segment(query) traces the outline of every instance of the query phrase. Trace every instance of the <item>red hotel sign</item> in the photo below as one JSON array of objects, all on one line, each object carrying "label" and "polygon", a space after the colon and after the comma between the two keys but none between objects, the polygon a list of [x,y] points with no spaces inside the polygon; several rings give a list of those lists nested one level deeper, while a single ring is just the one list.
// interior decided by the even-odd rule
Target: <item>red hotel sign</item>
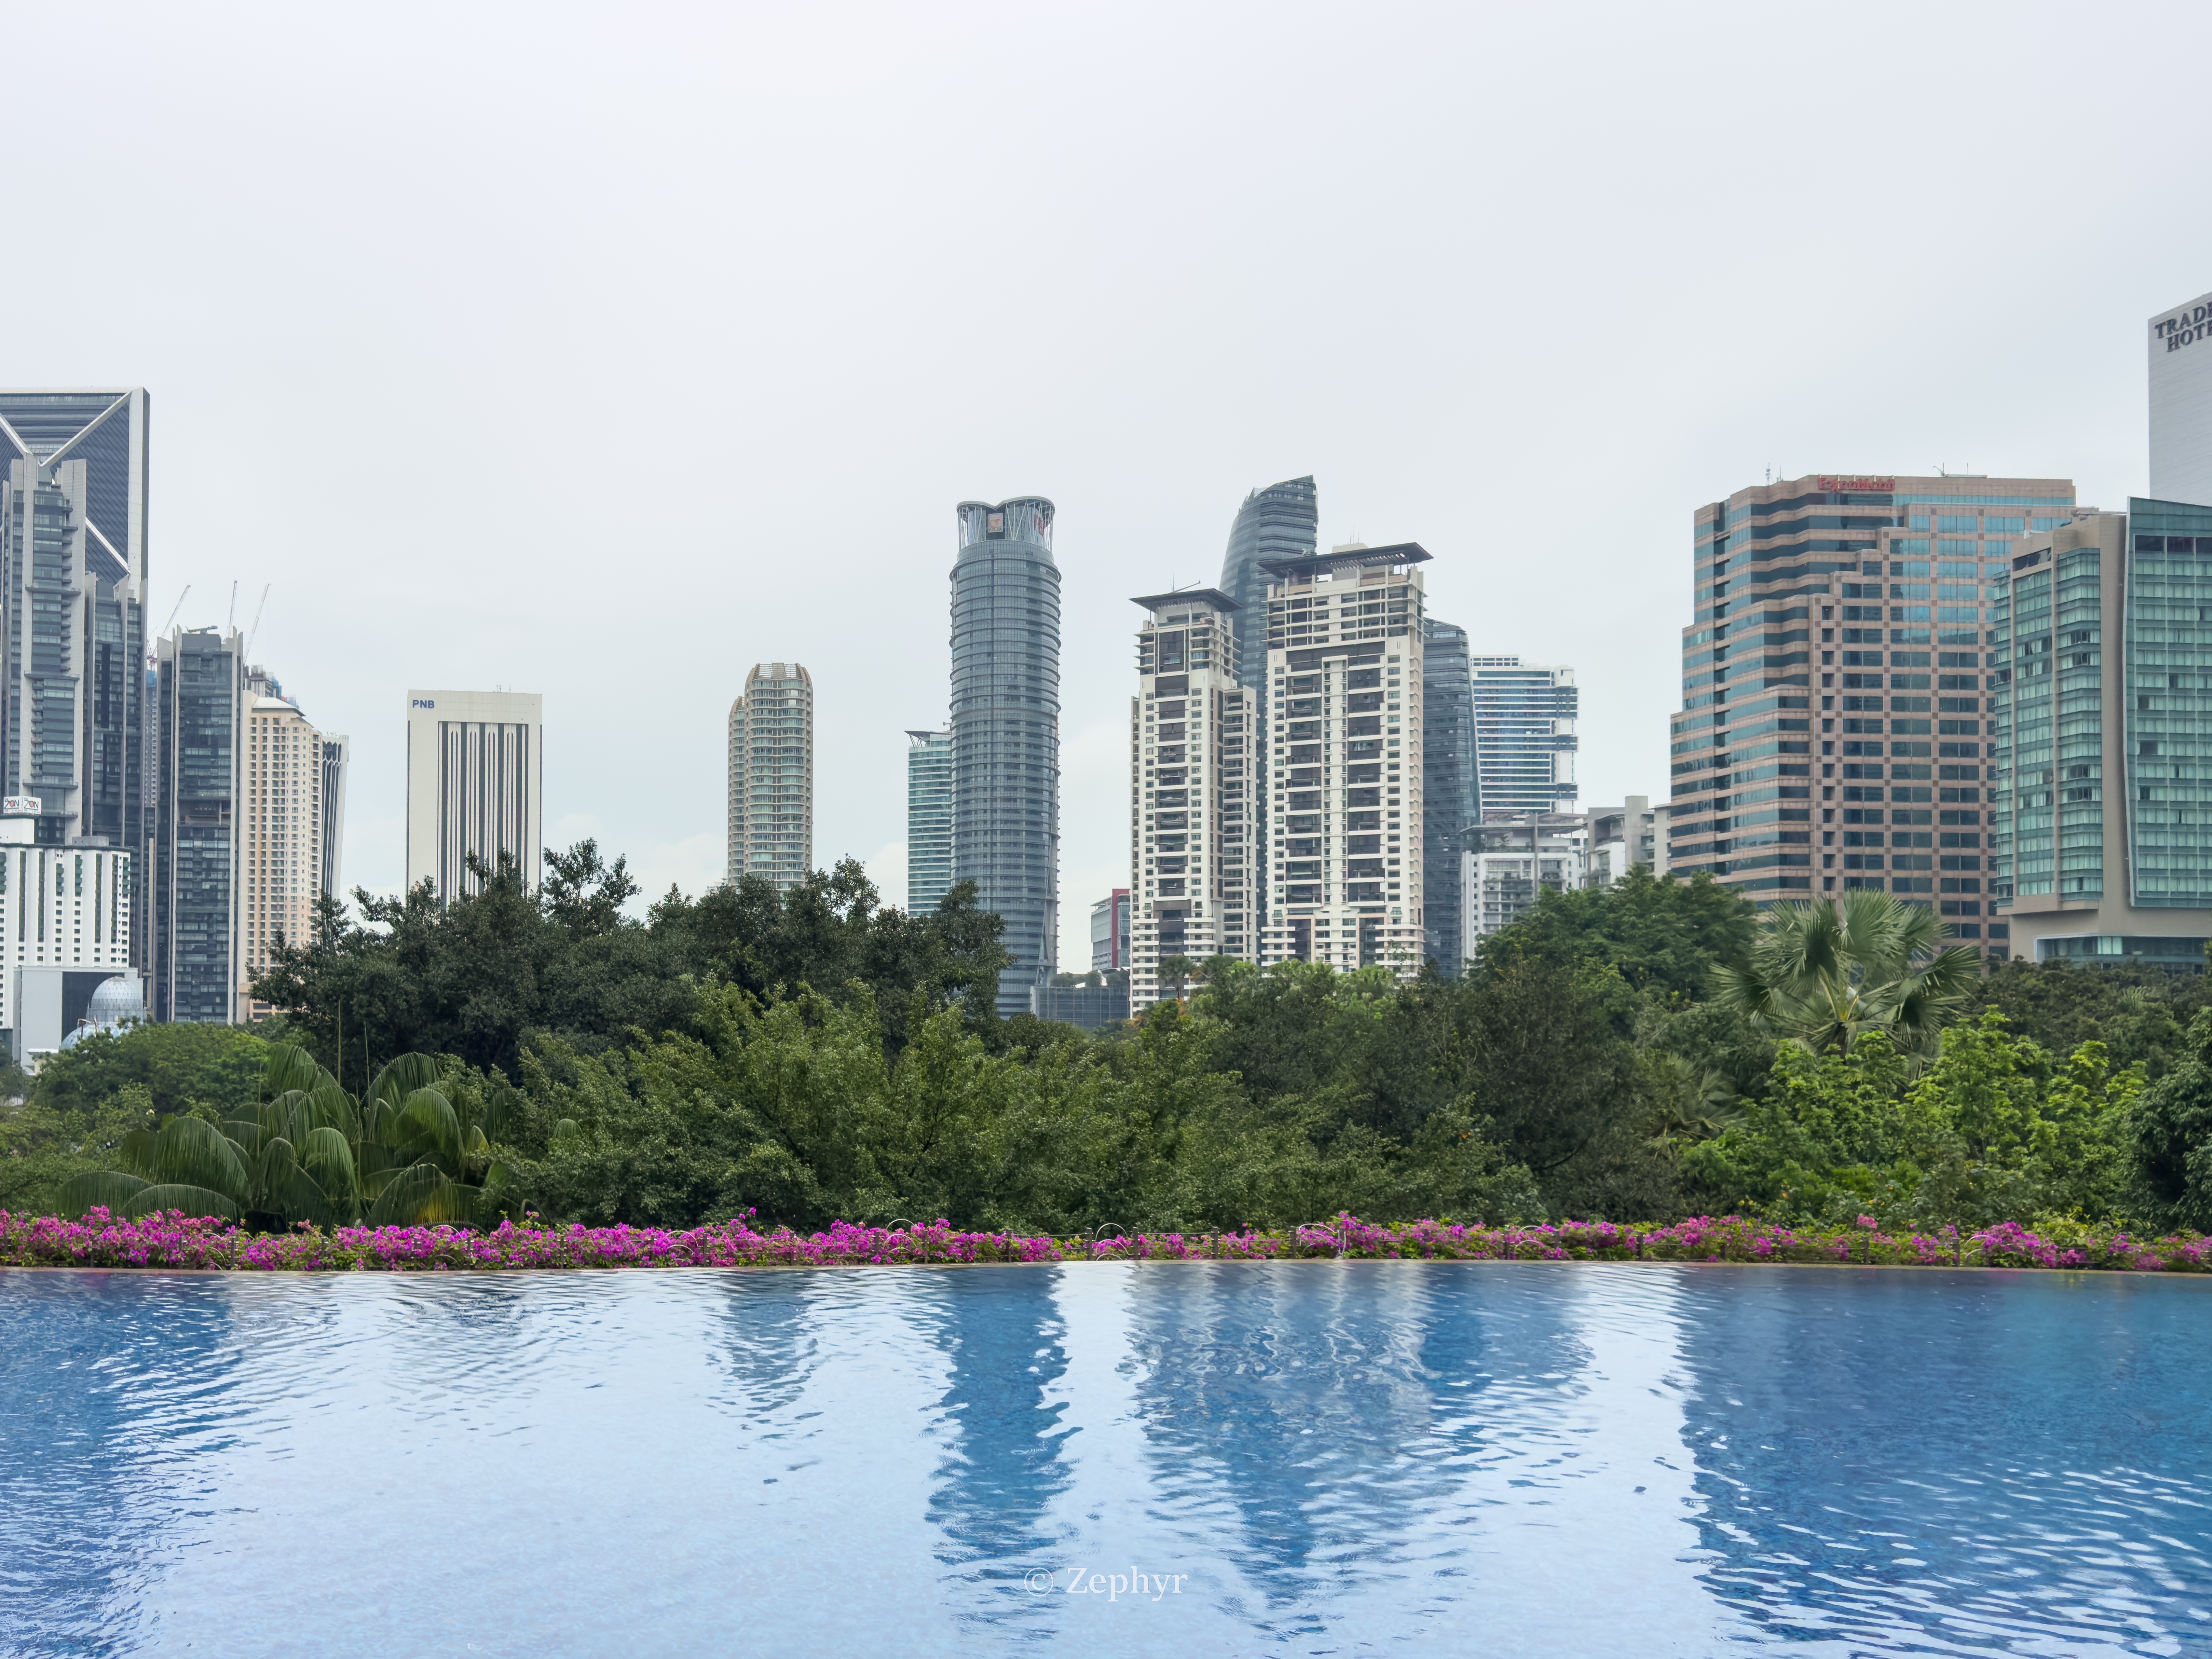
[{"label": "red hotel sign", "polygon": [[1896,482],[1894,477],[1872,477],[1845,475],[1818,475],[1817,488],[1825,491],[1862,492],[1887,492],[1894,490]]}]

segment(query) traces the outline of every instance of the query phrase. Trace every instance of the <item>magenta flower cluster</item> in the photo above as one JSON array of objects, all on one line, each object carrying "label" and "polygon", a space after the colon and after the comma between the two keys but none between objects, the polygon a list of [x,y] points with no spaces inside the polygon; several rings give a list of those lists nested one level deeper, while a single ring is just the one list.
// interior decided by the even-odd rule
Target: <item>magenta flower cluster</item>
[{"label": "magenta flower cluster", "polygon": [[0,1266],[311,1272],[843,1266],[1309,1258],[1744,1262],[2212,1272],[2212,1239],[2193,1234],[2142,1239],[2118,1231],[2063,1248],[2014,1223],[1972,1232],[1883,1233],[1865,1216],[1852,1229],[1803,1230],[1732,1216],[1641,1227],[1599,1221],[1493,1227],[1435,1220],[1380,1225],[1348,1214],[1285,1231],[1144,1233],[1097,1240],[956,1231],[945,1220],[894,1230],[837,1223],[821,1233],[756,1230],[751,1212],[724,1224],[687,1230],[503,1223],[487,1232],[447,1225],[317,1228],[304,1224],[288,1234],[261,1234],[175,1212],[125,1220],[96,1208],[81,1221],[0,1213]]}]

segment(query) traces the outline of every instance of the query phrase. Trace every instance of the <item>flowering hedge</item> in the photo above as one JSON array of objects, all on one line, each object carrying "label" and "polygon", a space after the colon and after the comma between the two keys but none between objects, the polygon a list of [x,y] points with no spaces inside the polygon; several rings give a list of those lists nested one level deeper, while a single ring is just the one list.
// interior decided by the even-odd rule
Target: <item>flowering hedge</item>
[{"label": "flowering hedge", "polygon": [[1272,1231],[1143,1234],[1097,1240],[955,1231],[945,1221],[896,1230],[838,1224],[814,1235],[754,1229],[750,1215],[681,1232],[647,1228],[502,1224],[489,1232],[445,1225],[313,1228],[267,1235],[173,1212],[122,1221],[97,1208],[81,1222],[0,1213],[0,1267],[144,1267],[259,1271],[409,1271],[921,1264],[1321,1257],[1769,1262],[2204,1272],[2212,1269],[2212,1239],[2195,1235],[2141,1239],[2121,1231],[2053,1241],[2011,1223],[1971,1233],[1887,1234],[1865,1217],[1853,1228],[1813,1231],[1734,1217],[1638,1227],[1601,1222],[1492,1227],[1431,1220],[1378,1225],[1344,1213],[1333,1221]]}]

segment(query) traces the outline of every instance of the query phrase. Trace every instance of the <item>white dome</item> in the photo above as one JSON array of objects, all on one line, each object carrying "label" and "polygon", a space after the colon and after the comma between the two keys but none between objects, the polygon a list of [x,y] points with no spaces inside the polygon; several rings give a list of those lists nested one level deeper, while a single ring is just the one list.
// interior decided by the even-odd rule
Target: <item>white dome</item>
[{"label": "white dome", "polygon": [[140,983],[135,977],[118,975],[106,980],[94,990],[85,1016],[96,1027],[107,1028],[125,1020],[143,1020],[145,1014]]}]

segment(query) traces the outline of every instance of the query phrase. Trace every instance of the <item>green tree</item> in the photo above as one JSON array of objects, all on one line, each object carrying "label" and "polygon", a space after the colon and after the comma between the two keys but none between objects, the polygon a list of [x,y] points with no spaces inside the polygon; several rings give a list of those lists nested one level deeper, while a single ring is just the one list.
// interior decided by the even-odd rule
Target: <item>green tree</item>
[{"label": "green tree", "polygon": [[82,1115],[133,1085],[146,1090],[153,1109],[163,1116],[202,1107],[225,1116],[256,1102],[269,1048],[261,1037],[242,1028],[210,1024],[138,1024],[114,1032],[94,1032],[46,1059],[29,1087],[28,1100],[67,1117]]},{"label": "green tree", "polygon": [[2134,1206],[2156,1224],[2212,1231],[2212,1009],[2197,1013],[2187,1030],[2187,1048],[2179,1064],[2137,1097],[2130,1114],[2129,1132]]},{"label": "green tree", "polygon": [[1932,1060],[1939,1050],[1941,1030],[1964,1012],[1979,978],[1979,953],[1965,946],[1943,945],[1950,929],[1930,910],[1875,889],[1845,893],[1839,907],[1823,902],[1778,905],[1765,914],[1747,956],[1741,963],[1717,968],[1712,975],[1718,1001],[1748,1014],[1761,1029],[1818,1053],[1832,1048],[1847,1054],[1863,1032],[1884,1030],[1905,1054]]},{"label": "green tree", "polygon": [[151,1092],[143,1083],[126,1083],[98,1102],[61,1109],[30,1098],[0,1105],[0,1209],[20,1214],[45,1215],[57,1212],[63,1188],[74,1177],[113,1165],[119,1155],[125,1135],[154,1127],[156,1121]]},{"label": "green tree", "polygon": [[1757,912],[1748,902],[1701,872],[1687,882],[1659,879],[1640,864],[1607,887],[1565,892],[1543,890],[1533,908],[1484,942],[1483,961],[1534,954],[1568,964],[1609,967],[1633,991],[1693,999],[1706,994],[1708,976],[1713,967],[1738,959],[1751,945]]}]

